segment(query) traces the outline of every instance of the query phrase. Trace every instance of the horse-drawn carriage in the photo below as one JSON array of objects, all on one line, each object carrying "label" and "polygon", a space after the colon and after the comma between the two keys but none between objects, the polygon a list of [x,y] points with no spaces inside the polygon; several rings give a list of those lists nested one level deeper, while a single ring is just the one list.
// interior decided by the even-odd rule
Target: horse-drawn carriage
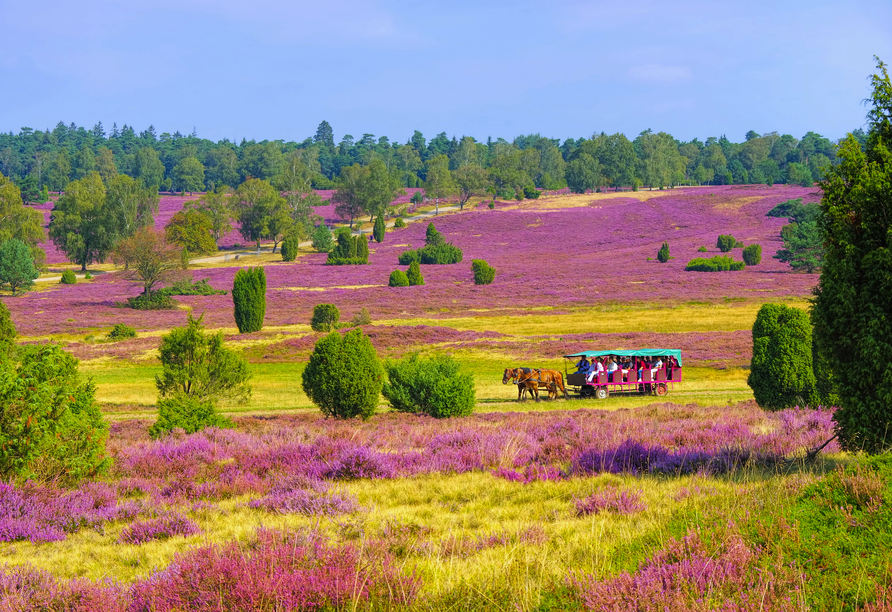
[{"label": "horse-drawn carriage", "polygon": [[[607,398],[610,393],[625,393],[666,395],[671,387],[682,381],[682,364],[681,351],[673,349],[641,349],[631,350],[585,351],[564,356],[567,386],[583,397]],[[593,364],[601,363],[602,368],[591,366],[587,369],[578,367],[584,360]],[[612,362],[616,365],[614,370],[609,372],[606,363]],[[575,372],[566,373],[570,364],[577,368]]]}]

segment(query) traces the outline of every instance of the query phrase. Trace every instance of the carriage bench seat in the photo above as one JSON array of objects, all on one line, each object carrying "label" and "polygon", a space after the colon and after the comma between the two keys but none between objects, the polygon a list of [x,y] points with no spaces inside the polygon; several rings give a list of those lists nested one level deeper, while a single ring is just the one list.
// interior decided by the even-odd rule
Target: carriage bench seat
[{"label": "carriage bench seat", "polygon": [[585,374],[580,372],[574,372],[567,375],[567,384],[573,386],[582,386],[587,383]]}]

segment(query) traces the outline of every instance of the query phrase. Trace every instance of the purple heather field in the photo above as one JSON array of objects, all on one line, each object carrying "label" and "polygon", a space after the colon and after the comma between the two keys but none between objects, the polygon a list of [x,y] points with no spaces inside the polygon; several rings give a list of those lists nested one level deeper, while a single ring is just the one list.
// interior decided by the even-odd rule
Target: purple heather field
[{"label": "purple heather field", "polygon": [[[560,209],[561,197],[550,199],[556,207],[540,206],[538,202],[499,203],[494,211],[483,206],[433,219],[441,234],[464,250],[464,262],[456,265],[422,266],[426,285],[391,289],[386,284],[400,252],[423,245],[426,222],[389,232],[383,244],[372,243],[369,266],[326,266],[324,254],[306,254],[293,263],[268,264],[267,325],[306,324],[315,304],[325,301],[339,306],[345,319],[367,307],[374,320],[415,317],[440,318],[526,313],[530,308],[547,307],[570,310],[581,307],[620,304],[676,305],[687,302],[757,301],[808,296],[818,277],[796,273],[771,257],[782,244],[778,233],[786,220],[764,216],[777,203],[800,196],[807,202],[819,198],[814,189],[781,185],[682,188],[642,201],[632,198],[595,199],[587,206]],[[142,330],[162,329],[181,324],[187,315],[183,310],[147,313],[116,308],[114,304],[138,293],[139,288],[114,274],[98,275],[93,282],[55,286],[5,301],[22,336],[98,333],[121,321]],[[716,255],[715,240],[720,233],[730,233],[746,244],[757,242],[763,246],[762,264],[737,272],[708,273],[684,272],[684,267],[702,245],[710,249],[706,256]],[[196,313],[204,312],[209,327],[232,327],[232,301],[228,295],[177,298]],[[230,289],[237,267],[194,270],[194,279],[207,278],[216,289]],[[475,286],[469,260],[484,258],[497,269],[496,283],[486,286]],[[187,198],[163,197],[156,223],[161,226]],[[674,259],[663,265],[654,259],[662,240],[668,240]],[[739,260],[739,249],[731,253]]]}]

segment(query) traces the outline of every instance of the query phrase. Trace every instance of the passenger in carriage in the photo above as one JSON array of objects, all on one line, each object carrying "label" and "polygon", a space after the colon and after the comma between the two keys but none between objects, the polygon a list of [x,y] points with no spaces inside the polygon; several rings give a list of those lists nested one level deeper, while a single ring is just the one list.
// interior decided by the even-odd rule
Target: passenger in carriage
[{"label": "passenger in carriage", "polygon": [[614,382],[614,373],[619,367],[616,362],[612,356],[608,357],[608,362],[606,370],[608,377],[608,382]]},{"label": "passenger in carriage", "polygon": [[587,374],[590,372],[591,366],[589,362],[584,355],[581,360],[576,363],[577,373]]},{"label": "passenger in carriage", "polygon": [[662,357],[657,357],[656,361],[652,364],[651,371],[651,375],[655,375],[657,371],[663,368],[663,362]]},{"label": "passenger in carriage", "polygon": [[591,366],[591,370],[587,377],[588,382],[591,382],[597,378],[600,374],[604,372],[604,366],[602,362],[600,357],[596,357]]}]

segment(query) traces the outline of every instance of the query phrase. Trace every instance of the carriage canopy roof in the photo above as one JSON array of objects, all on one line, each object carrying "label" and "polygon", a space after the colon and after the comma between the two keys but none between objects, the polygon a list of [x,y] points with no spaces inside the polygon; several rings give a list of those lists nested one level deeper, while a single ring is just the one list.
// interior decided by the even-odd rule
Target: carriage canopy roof
[{"label": "carriage canopy roof", "polygon": [[682,366],[681,351],[676,349],[662,349],[646,348],[648,349],[625,350],[587,351],[583,351],[565,356],[565,358],[580,358],[584,356],[588,358],[597,357],[613,356],[630,357],[660,357],[671,356],[675,358],[679,366]]}]

